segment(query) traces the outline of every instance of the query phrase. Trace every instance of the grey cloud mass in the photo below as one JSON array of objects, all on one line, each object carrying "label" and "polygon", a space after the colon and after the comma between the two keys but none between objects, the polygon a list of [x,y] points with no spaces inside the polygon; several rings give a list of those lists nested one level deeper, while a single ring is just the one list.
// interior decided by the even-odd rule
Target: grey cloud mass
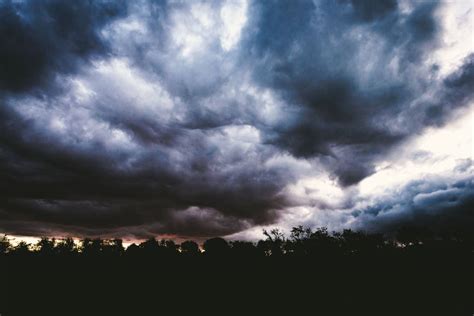
[{"label": "grey cloud mass", "polygon": [[[462,176],[455,179],[447,179],[443,177],[433,177],[426,179],[412,181],[402,188],[398,196],[378,201],[369,207],[352,211],[356,219],[356,226],[369,230],[382,232],[387,231],[393,232],[402,227],[428,227],[432,230],[440,232],[457,232],[470,233],[474,222],[474,218],[472,210],[474,206],[474,197],[472,193],[474,188],[473,172],[465,170],[457,170]],[[458,167],[468,164],[472,165],[471,161],[461,162]]]},{"label": "grey cloud mass", "polygon": [[[200,237],[232,234],[256,226],[276,223],[286,208],[293,204],[283,190],[304,176],[327,172],[345,189],[355,185],[375,172],[375,164],[426,128],[443,126],[460,110],[465,109],[474,98],[474,55],[467,56],[458,69],[443,76],[431,55],[443,45],[439,15],[444,4],[430,1],[411,3],[408,9],[397,1],[248,1],[244,21],[237,27],[236,1],[78,1],[43,0],[38,1],[0,1],[0,232],[22,235],[51,235],[145,237],[163,234]],[[355,211],[352,216],[359,221],[366,216],[362,226],[384,228],[415,219],[425,221],[427,209],[449,210],[449,222],[462,223],[472,202],[472,177],[450,186],[426,191],[418,188],[415,179],[411,190],[399,199],[412,201],[394,218],[379,223],[369,216],[390,207],[381,202],[369,209]]]},{"label": "grey cloud mass", "polygon": [[0,74],[0,89],[9,91],[18,92],[40,86],[57,73],[64,73],[73,72],[83,62],[93,55],[107,53],[107,44],[102,41],[98,33],[102,27],[112,20],[124,15],[126,11],[126,4],[122,1],[83,1],[71,3],[64,1],[8,1],[0,2],[0,37],[2,42]]}]

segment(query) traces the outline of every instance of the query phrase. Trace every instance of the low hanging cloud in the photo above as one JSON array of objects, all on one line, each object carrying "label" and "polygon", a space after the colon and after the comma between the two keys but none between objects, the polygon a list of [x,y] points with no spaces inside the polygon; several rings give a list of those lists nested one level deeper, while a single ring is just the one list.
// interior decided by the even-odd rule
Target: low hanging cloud
[{"label": "low hanging cloud", "polygon": [[474,189],[473,173],[471,168],[470,171],[458,176],[456,180],[444,177],[433,177],[409,182],[396,196],[377,201],[368,207],[353,211],[352,215],[356,218],[354,223],[356,227],[371,231],[395,231],[400,227],[421,227],[443,232],[470,232],[474,221],[474,217],[471,211],[474,205],[474,197],[472,193]]},{"label": "low hanging cloud", "polygon": [[[367,1],[193,1],[99,1],[79,3],[52,1],[3,1],[0,6],[0,107],[0,193],[0,231],[21,235],[51,235],[145,237],[163,234],[200,237],[231,234],[281,221],[292,207],[319,207],[313,212],[348,210],[340,221],[354,221],[354,226],[389,228],[411,218],[424,222],[421,210],[447,208],[460,224],[467,213],[460,211],[471,203],[472,186],[464,179],[462,190],[455,182],[446,193],[414,187],[409,193],[390,197],[406,205],[395,218],[374,221],[368,208],[348,207],[359,198],[353,189],[363,180],[377,172],[377,164],[427,128],[442,128],[473,102],[474,56],[468,54],[447,74],[441,72],[443,62],[433,54],[443,48],[442,3],[429,2]],[[340,203],[326,203],[320,189],[310,204],[296,200],[287,192],[304,178],[328,176],[343,194]],[[387,208],[377,201],[371,208]],[[428,186],[437,187],[431,179]]]}]

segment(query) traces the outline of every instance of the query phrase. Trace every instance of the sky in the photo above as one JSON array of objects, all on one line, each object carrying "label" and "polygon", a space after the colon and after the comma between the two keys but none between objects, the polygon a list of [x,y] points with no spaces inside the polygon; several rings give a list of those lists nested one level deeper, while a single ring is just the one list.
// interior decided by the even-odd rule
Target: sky
[{"label": "sky", "polygon": [[379,1],[355,0],[319,1],[259,1],[255,0],[197,1],[152,0],[120,1],[0,0],[0,233],[16,236],[60,236],[141,239],[157,236],[172,238],[202,238],[216,236],[244,239],[262,238],[262,228],[280,227],[284,232],[297,225],[339,230],[348,228],[373,232],[391,232],[405,226],[422,226],[438,231],[467,230],[474,225],[474,170],[472,166],[474,126],[474,10],[472,1]]}]

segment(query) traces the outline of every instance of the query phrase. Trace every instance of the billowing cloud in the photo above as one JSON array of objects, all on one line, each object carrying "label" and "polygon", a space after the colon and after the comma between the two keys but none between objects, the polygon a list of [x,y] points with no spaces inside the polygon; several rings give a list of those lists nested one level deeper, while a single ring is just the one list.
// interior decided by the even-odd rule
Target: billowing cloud
[{"label": "billowing cloud", "polygon": [[[0,156],[1,180],[0,229],[10,234],[31,235],[58,234],[145,237],[153,235],[210,236],[232,234],[282,222],[389,229],[408,220],[432,222],[422,212],[451,212],[455,225],[469,214],[461,210],[472,203],[472,182],[459,165],[442,179],[410,177],[401,194],[382,192],[376,199],[360,193],[366,180],[378,175],[382,164],[395,152],[405,150],[413,139],[428,129],[443,128],[468,109],[473,100],[474,56],[467,51],[457,57],[455,65],[446,66],[446,3],[391,1],[376,4],[371,1],[157,1],[72,3],[53,1],[5,1],[0,4],[0,71]],[[435,163],[428,158],[424,165]]]},{"label": "billowing cloud", "polygon": [[126,8],[124,1],[103,1],[68,3],[64,1],[13,1],[8,0],[0,2],[0,37],[2,44],[2,49],[0,53],[0,88],[9,91],[21,91],[39,86],[47,82],[50,77],[54,77],[58,73],[72,73],[84,62],[93,56],[107,53],[108,49],[107,45],[101,38],[99,32],[102,27],[111,21],[125,14]]}]

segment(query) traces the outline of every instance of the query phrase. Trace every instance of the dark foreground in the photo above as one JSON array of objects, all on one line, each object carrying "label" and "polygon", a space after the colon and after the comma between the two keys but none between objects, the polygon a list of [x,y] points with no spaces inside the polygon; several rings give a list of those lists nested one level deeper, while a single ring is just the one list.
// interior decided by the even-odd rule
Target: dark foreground
[{"label": "dark foreground", "polygon": [[71,312],[120,312],[134,315],[141,311],[188,311],[190,315],[200,312],[215,312],[222,315],[241,311],[241,315],[279,312],[288,315],[312,315],[315,311],[344,312],[348,315],[355,312],[370,312],[383,315],[389,312],[454,315],[473,315],[473,281],[472,240],[450,236],[422,238],[413,234],[409,239],[387,240],[379,236],[350,232],[332,235],[323,230],[313,232],[301,230],[287,239],[275,232],[268,234],[268,238],[257,245],[241,242],[227,243],[221,239],[211,239],[204,244],[205,252],[201,253],[193,243],[177,245],[172,242],[158,242],[151,240],[124,250],[119,241],[85,240],[79,250],[69,241],[53,242],[44,238],[32,251],[20,245],[15,248],[10,246],[0,254],[0,266],[2,273],[0,281],[0,312],[7,316],[9,312],[24,312],[32,315],[41,311],[60,312],[65,315]]}]

